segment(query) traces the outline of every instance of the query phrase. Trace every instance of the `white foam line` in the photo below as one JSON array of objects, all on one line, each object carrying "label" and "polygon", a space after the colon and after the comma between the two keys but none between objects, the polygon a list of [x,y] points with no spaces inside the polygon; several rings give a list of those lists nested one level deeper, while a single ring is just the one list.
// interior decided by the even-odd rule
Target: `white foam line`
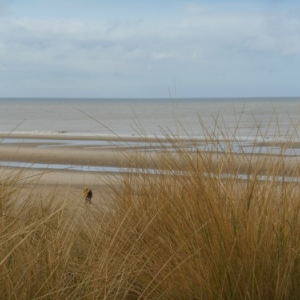
[{"label": "white foam line", "polygon": [[0,131],[0,136],[12,137],[18,135],[24,135],[24,137],[37,136],[41,136],[76,137],[89,137],[93,138],[97,137],[102,138],[142,138],[155,138],[168,140],[177,139],[181,139],[189,141],[226,141],[234,141],[263,142],[263,141],[268,142],[298,142],[300,139],[293,139],[288,136],[288,137],[272,135],[267,136],[263,135],[243,136],[223,136],[195,135],[191,136],[185,135],[170,135],[162,133],[158,135],[150,134],[144,136],[137,134],[121,134],[117,135],[111,134],[106,134],[99,132],[75,132],[60,130],[62,131],[39,131],[16,131],[12,132],[8,131]]}]

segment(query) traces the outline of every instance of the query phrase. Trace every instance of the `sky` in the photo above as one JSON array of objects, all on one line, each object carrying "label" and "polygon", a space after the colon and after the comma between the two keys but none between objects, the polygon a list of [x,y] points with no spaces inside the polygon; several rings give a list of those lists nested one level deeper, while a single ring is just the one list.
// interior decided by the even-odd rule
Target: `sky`
[{"label": "sky", "polygon": [[300,97],[300,1],[286,0],[206,0],[200,1],[174,0],[34,0],[0,0],[0,97],[48,97],[107,98],[232,97]]}]

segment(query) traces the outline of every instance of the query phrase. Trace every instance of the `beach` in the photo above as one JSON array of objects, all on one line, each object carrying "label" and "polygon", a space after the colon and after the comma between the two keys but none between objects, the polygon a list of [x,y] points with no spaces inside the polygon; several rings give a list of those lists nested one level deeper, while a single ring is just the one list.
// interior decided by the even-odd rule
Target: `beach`
[{"label": "beach", "polygon": [[[171,155],[176,163],[176,171],[185,171],[185,164],[177,150],[176,146],[188,149],[192,160],[200,153],[198,149],[202,149],[202,160],[204,160],[207,152],[211,160],[210,165],[211,171],[218,173],[221,163],[224,177],[238,174],[242,175],[248,173],[250,164],[255,171],[259,170],[258,174],[263,175],[269,170],[277,156],[268,154],[266,150],[256,153],[245,154],[237,152],[235,160],[226,161],[226,151],[215,151],[215,153],[203,150],[203,144],[212,145],[214,141],[194,140],[184,140],[161,138],[125,137],[89,136],[61,134],[12,133],[8,135],[1,134],[2,141],[0,145],[1,159],[1,180],[8,178],[14,174],[19,174],[17,184],[22,190],[23,198],[30,193],[48,196],[54,192],[60,195],[57,199],[72,198],[82,198],[82,191],[85,185],[94,191],[93,203],[101,203],[112,187],[117,188],[123,175],[134,170],[140,174],[145,172],[147,176],[151,176],[152,172],[160,173],[160,158],[166,154]],[[298,176],[297,167],[300,162],[300,157],[296,155],[288,155],[282,161],[278,168],[280,176]],[[268,142],[255,142],[260,149],[285,148],[286,144],[278,142],[274,143]],[[299,143],[289,144],[289,149],[299,149]],[[250,146],[248,141],[246,146],[253,150]],[[223,141],[228,145],[229,141]],[[138,157],[138,163],[134,160]],[[212,146],[207,149],[211,150]]]},{"label": "beach", "polygon": [[[89,171],[89,167],[95,166],[99,167],[103,166],[117,168],[124,161],[118,159],[118,154],[111,149],[102,149],[86,148],[84,142],[81,146],[60,145],[54,145],[50,142],[61,138],[58,136],[27,134],[11,135],[10,138],[16,138],[13,143],[0,143],[1,162],[5,162],[1,168],[1,181],[15,177],[17,178],[16,184],[20,190],[17,194],[19,202],[31,195],[37,195],[42,198],[46,199],[56,194],[56,200],[61,201],[67,199],[74,199],[83,198],[82,190],[86,186],[92,189],[94,194],[93,201],[94,204],[100,203],[104,195],[108,193],[112,184],[116,187],[118,184],[118,174],[116,173]],[[76,136],[65,136],[62,141],[72,141]],[[73,170],[72,167],[76,166],[82,170]],[[85,137],[76,137],[76,139],[85,140]],[[30,140],[35,139],[34,143]],[[49,143],[45,142],[46,139]]]},{"label": "beach", "polygon": [[[46,198],[50,196],[54,193],[58,195],[55,199],[63,200],[65,197],[74,199],[83,198],[82,190],[86,186],[93,190],[93,204],[101,203],[106,194],[110,192],[112,185],[116,190],[120,182],[120,171],[130,170],[131,166],[131,158],[132,151],[142,152],[148,157],[147,149],[156,147],[152,144],[157,142],[157,139],[151,138],[146,139],[140,138],[100,137],[94,136],[46,134],[26,133],[12,133],[0,135],[1,141],[0,145],[1,161],[1,181],[5,181],[8,178],[17,177],[16,185],[22,190],[17,195],[20,201],[26,198],[29,194],[40,195]],[[141,166],[147,167],[146,158]]]}]

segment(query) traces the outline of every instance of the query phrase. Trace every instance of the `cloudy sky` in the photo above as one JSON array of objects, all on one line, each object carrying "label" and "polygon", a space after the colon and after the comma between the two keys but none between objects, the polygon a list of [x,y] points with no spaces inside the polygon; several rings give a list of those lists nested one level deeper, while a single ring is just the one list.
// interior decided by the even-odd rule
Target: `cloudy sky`
[{"label": "cloudy sky", "polygon": [[286,0],[190,0],[25,0],[0,0],[0,97],[170,97],[207,97],[300,96],[300,1]]}]

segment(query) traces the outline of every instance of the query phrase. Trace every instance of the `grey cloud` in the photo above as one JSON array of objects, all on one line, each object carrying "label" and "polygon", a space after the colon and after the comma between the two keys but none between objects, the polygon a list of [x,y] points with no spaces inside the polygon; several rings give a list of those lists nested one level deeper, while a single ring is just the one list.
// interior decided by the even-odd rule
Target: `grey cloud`
[{"label": "grey cloud", "polygon": [[116,43],[114,42],[103,39],[93,39],[89,40],[79,40],[73,41],[73,45],[77,48],[77,47],[83,49],[89,50],[96,49],[110,49],[116,46]]},{"label": "grey cloud", "polygon": [[[185,62],[190,67],[196,64],[215,64],[215,61],[222,60],[230,52],[236,52],[240,54],[245,51],[259,51],[263,52],[274,51],[288,55],[293,53],[300,54],[298,30],[294,30],[300,26],[298,19],[290,21],[285,17],[275,15],[267,16],[263,14],[243,12],[239,13],[213,13],[204,9],[198,9],[179,20],[174,20],[173,23],[161,21],[155,23],[138,21],[134,22],[96,23],[89,23],[69,21],[51,22],[27,20],[0,22],[0,65],[9,65],[17,67],[21,65],[33,65],[52,68],[56,67],[94,73],[95,72],[131,73],[138,72],[143,69],[152,69],[153,65],[165,60],[171,66]],[[272,31],[268,30],[266,24],[271,21],[275,23],[278,16],[282,20],[278,30]]]}]

